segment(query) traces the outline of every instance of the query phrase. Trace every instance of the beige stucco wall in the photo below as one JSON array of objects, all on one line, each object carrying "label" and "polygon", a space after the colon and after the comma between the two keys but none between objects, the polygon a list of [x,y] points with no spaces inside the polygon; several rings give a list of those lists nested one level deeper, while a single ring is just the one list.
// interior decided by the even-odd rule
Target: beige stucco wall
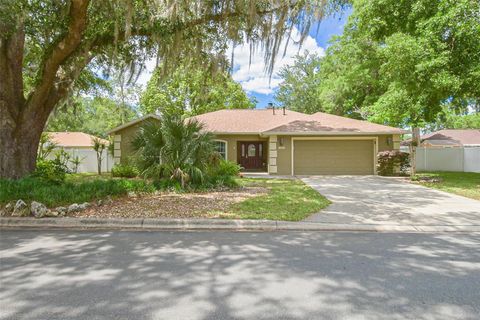
[{"label": "beige stucco wall", "polygon": [[[120,150],[120,164],[126,164],[130,162],[134,152],[131,144],[136,135],[141,127],[145,125],[146,121],[150,121],[159,122],[159,120],[152,118],[150,118],[143,121],[130,126],[120,130],[112,134],[114,136],[115,144],[115,149]],[[117,156],[114,149],[114,157],[115,159]]]}]

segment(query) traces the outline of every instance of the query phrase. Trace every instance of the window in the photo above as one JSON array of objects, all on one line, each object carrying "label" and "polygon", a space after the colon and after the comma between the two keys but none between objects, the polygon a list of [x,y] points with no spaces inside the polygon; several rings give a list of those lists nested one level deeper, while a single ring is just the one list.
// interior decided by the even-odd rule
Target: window
[{"label": "window", "polygon": [[226,141],[216,140],[215,142],[214,140],[215,146],[216,151],[220,154],[222,158],[226,160],[227,158],[227,145]]},{"label": "window", "polygon": [[248,157],[255,157],[256,155],[256,146],[253,144],[249,144],[247,149],[247,153]]}]

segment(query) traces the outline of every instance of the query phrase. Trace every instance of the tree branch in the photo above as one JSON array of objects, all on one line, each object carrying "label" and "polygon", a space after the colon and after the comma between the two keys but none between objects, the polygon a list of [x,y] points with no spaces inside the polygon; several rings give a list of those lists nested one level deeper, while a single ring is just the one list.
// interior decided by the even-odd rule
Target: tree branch
[{"label": "tree branch", "polygon": [[70,22],[68,27],[68,31],[61,41],[56,45],[49,56],[45,59],[41,69],[41,78],[39,83],[33,91],[28,100],[28,105],[36,106],[41,105],[48,99],[50,91],[53,87],[60,67],[71,55],[78,48],[81,43],[82,37],[87,25],[87,11],[90,0],[71,0],[71,5],[69,15]]}]

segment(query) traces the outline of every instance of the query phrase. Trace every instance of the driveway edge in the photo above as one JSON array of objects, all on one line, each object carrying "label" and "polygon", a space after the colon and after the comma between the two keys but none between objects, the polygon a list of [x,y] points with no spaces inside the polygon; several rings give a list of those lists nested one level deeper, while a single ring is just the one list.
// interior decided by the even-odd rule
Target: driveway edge
[{"label": "driveway edge", "polygon": [[439,232],[480,232],[480,225],[446,225],[438,226],[428,225],[424,226],[410,225],[342,224],[307,222],[295,222],[264,220],[235,220],[213,219],[137,219],[112,218],[108,219],[96,218],[44,218],[40,219],[32,218],[0,217],[0,229],[24,228],[47,229],[104,229],[127,230],[168,231],[201,231],[218,230],[241,231],[307,231],[364,232],[424,233]]}]

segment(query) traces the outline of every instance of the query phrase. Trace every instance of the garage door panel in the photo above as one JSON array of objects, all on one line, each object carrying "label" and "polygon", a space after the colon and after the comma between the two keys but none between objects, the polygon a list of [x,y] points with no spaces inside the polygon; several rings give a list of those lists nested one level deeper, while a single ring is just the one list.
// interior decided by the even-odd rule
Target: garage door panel
[{"label": "garage door panel", "polygon": [[339,175],[343,174],[362,175],[374,174],[373,162],[374,164],[374,147],[373,140],[298,140],[294,142],[294,174],[301,175]]}]

